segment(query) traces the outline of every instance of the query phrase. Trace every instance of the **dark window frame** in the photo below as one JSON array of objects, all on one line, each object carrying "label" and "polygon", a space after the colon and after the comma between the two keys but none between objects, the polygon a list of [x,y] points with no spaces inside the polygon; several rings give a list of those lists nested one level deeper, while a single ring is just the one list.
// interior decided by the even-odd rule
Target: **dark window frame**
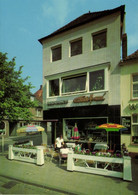
[{"label": "dark window frame", "polygon": [[[74,40],[70,41],[70,57],[71,57],[82,54],[83,48],[83,42],[82,38],[81,38]],[[78,44],[80,45],[77,45]],[[82,47],[79,47],[80,46]]]},{"label": "dark window frame", "polygon": [[54,62],[62,59],[62,45],[58,45],[56,46],[51,48],[51,52],[52,54],[51,59],[52,57],[52,62]]},{"label": "dark window frame", "polygon": [[100,31],[92,34],[93,46],[93,50],[95,50],[105,48],[107,47],[107,29]]}]

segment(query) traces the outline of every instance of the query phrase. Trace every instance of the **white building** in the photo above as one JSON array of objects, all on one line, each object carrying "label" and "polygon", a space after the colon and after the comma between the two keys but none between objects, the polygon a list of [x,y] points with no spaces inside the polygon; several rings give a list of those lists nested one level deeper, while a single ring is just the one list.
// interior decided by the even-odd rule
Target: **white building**
[{"label": "white building", "polygon": [[[120,68],[118,65],[121,58],[121,47],[125,31],[125,6],[121,6],[114,9],[91,13],[91,12],[84,14],[51,34],[39,40],[43,47],[43,100],[44,120],[50,120],[59,119],[56,128],[52,128],[53,141],[59,132],[63,134],[65,140],[71,139],[71,135],[72,127],[77,123],[78,128],[80,135],[80,139],[84,141],[88,140],[89,136],[89,130],[97,125],[108,122],[120,123]],[[93,140],[105,141],[104,134],[102,137],[97,131],[97,135],[93,134]],[[119,145],[120,141],[119,136],[114,136],[112,143],[116,140]]]}]

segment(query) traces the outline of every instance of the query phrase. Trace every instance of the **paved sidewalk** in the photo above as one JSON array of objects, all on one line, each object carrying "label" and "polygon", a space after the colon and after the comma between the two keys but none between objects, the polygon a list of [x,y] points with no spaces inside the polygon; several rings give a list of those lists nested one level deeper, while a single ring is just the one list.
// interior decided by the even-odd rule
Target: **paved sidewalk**
[{"label": "paved sidewalk", "polygon": [[39,187],[43,187],[65,194],[93,195],[109,195],[107,194],[114,195],[134,195],[138,194],[138,159],[132,159],[132,172],[133,182],[127,182],[122,179],[101,176],[92,174],[88,174],[77,172],[70,172],[66,170],[66,164],[62,164],[60,167],[56,161],[50,162],[46,160],[44,166],[36,166],[38,165],[12,160],[14,161],[8,160],[6,155],[0,155],[0,176],[6,177],[12,180],[12,178],[17,180],[17,181],[25,183],[34,185]]}]

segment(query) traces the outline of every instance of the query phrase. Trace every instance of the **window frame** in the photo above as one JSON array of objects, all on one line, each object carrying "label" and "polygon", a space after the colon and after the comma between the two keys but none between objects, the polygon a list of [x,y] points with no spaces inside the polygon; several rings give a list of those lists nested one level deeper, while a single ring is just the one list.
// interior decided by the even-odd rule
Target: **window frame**
[{"label": "window frame", "polygon": [[[138,140],[138,135],[137,135],[134,134],[134,128],[133,127],[134,127],[138,126],[138,118],[138,114],[134,114],[136,113],[132,114],[132,131],[131,135],[132,139],[132,143],[135,144],[138,144],[138,143],[136,140],[136,143],[135,143],[134,139],[137,138],[135,139]],[[135,116],[137,117],[136,121],[137,120],[135,123],[133,119],[134,115]],[[138,134],[138,130],[137,129],[137,134]]]},{"label": "window frame", "polygon": [[[48,85],[46,86],[48,86],[47,90],[48,92],[48,96],[49,98],[54,97],[59,97],[60,95],[60,79],[59,78],[56,78],[48,80]],[[50,81],[54,81],[52,80],[58,80],[59,87],[59,91],[58,95],[52,95],[54,96],[50,95]]]},{"label": "window frame", "polygon": [[[101,69],[99,70],[90,71],[89,74],[89,85],[88,83],[89,87],[89,91],[92,92],[96,92],[99,91],[97,92],[102,91],[106,89],[106,84],[105,80],[106,80],[105,76],[106,72],[105,74],[105,69]],[[91,77],[90,79],[90,74],[96,72],[104,70],[102,71],[104,71],[103,76],[104,74],[104,89],[95,90],[91,90],[90,87],[90,81]]]},{"label": "window frame", "polygon": [[[92,33],[92,49],[93,51],[105,48],[107,47],[107,33],[107,29],[103,29],[103,30]],[[105,46],[103,47],[98,48],[94,48],[94,36],[97,36],[103,33],[106,33],[105,36],[106,40],[105,38]]]},{"label": "window frame", "polygon": [[[83,94],[94,93],[98,93],[108,91],[108,66],[104,67],[103,67],[96,69],[98,68],[94,68],[94,70],[87,69],[89,70],[82,72],[81,72],[78,74],[71,74],[63,77],[59,76],[58,78],[48,79],[46,80],[47,84],[47,98],[61,97],[69,95]],[[82,75],[86,75],[86,77],[85,90],[71,92],[63,93],[62,92],[63,79],[68,78],[77,77],[75,76],[80,76]],[[90,77],[90,73],[93,72],[100,70],[98,71],[103,70],[104,70],[104,89],[95,91],[90,91],[90,87],[89,83]],[[59,82],[59,95],[51,96],[50,95],[49,91],[50,85],[50,81],[52,81],[53,80],[58,80]]]},{"label": "window frame", "polygon": [[[69,56],[71,57],[83,54],[83,40],[81,36],[80,38],[76,39],[70,41],[70,52]],[[81,41],[81,51],[82,52],[75,54],[72,55],[72,44],[76,43],[74,42],[79,42],[77,41]]]},{"label": "window frame", "polygon": [[[55,62],[61,60],[62,58],[62,45],[60,44],[58,45],[57,45],[53,47],[51,47],[51,62]],[[60,50],[60,58],[59,58],[55,60],[53,60],[53,51],[57,49],[60,48],[61,52]]]},{"label": "window frame", "polygon": [[[64,95],[73,94],[82,93],[87,91],[87,87],[86,89],[87,83],[87,74],[85,71],[84,73],[75,75],[68,76],[66,77],[62,77],[61,80],[61,93],[64,97]],[[63,88],[63,81],[67,79],[77,78],[78,76],[78,78],[82,76],[86,76],[85,89],[83,90],[74,91],[66,92],[62,92]]]},{"label": "window frame", "polygon": [[134,100],[138,100],[138,97],[133,97],[133,92],[134,94],[133,88],[134,84],[138,84],[138,81],[134,82],[133,81],[133,76],[138,75],[138,73],[135,73],[131,75],[131,99]]}]

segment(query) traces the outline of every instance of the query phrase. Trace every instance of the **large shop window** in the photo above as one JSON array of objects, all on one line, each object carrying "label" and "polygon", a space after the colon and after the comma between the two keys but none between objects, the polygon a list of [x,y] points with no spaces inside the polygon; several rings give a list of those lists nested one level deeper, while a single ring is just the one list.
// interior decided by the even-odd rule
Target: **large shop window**
[{"label": "large shop window", "polygon": [[132,75],[132,97],[133,99],[137,99],[138,97],[138,74],[134,74],[136,75]]},{"label": "large shop window", "polygon": [[62,91],[63,95],[65,93],[80,92],[85,90],[86,86],[86,73],[85,75],[81,75],[72,77],[64,78],[62,80]]},{"label": "large shop window", "polygon": [[56,80],[50,80],[49,83],[49,96],[59,96],[59,79],[54,79]]},{"label": "large shop window", "polygon": [[74,138],[74,127],[76,127],[77,125],[79,138],[81,140],[85,140],[89,141],[90,140],[96,142],[107,142],[107,133],[104,129],[102,130],[95,129],[96,126],[107,122],[108,119],[106,117],[100,118],[90,118],[70,119],[64,119],[64,122],[65,138],[69,140]]},{"label": "large shop window", "polygon": [[81,39],[74,41],[70,42],[71,52],[71,56],[76,56],[74,55],[82,54],[82,39]]},{"label": "large shop window", "polygon": [[133,116],[132,114],[132,142],[136,144],[138,144],[138,114],[134,114]]},{"label": "large shop window", "polygon": [[98,70],[100,71],[95,71],[90,73],[90,81],[89,85],[90,87],[90,91],[93,91],[104,90],[105,86],[104,88],[104,70]]},{"label": "large shop window", "polygon": [[61,45],[58,46],[51,49],[52,51],[52,61],[54,61],[61,60],[62,56],[61,47]]},{"label": "large shop window", "polygon": [[92,35],[93,39],[93,50],[94,50],[106,47],[107,43],[107,42],[106,38],[107,40],[106,36],[107,32],[105,31],[103,32],[97,33]]}]

